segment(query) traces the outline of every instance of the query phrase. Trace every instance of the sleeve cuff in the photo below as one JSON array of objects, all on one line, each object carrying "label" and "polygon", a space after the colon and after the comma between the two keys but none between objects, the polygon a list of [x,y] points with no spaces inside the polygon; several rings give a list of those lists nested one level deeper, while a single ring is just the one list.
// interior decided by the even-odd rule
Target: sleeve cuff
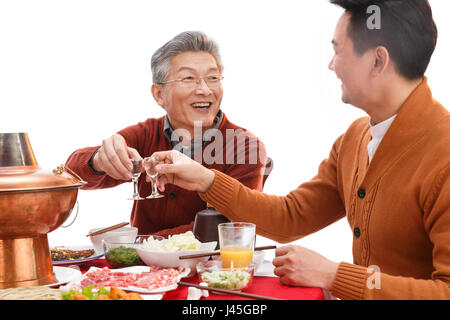
[{"label": "sleeve cuff", "polygon": [[221,210],[226,208],[230,206],[230,203],[233,197],[234,186],[235,180],[229,176],[219,171],[213,169],[215,174],[215,178],[213,184],[209,190],[205,193],[199,193],[199,196],[206,202],[211,205],[220,212],[222,212]]},{"label": "sleeve cuff", "polygon": [[363,299],[364,292],[366,285],[368,275],[367,270],[365,267],[347,263],[343,262],[339,265],[336,277],[332,286],[331,293],[337,298],[345,300],[359,300]]},{"label": "sleeve cuff", "polygon": [[92,172],[93,173],[96,175],[104,175],[105,173],[106,172],[100,171],[96,171],[93,166],[93,159],[94,157],[97,153],[99,149],[99,147],[92,155],[89,160],[88,162],[88,166]]}]

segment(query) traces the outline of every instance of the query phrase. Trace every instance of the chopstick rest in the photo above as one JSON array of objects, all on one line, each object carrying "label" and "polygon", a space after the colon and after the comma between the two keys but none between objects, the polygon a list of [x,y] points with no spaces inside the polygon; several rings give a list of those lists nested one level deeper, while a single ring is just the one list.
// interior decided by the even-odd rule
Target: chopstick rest
[{"label": "chopstick rest", "polygon": [[[209,292],[208,290],[200,289],[197,288],[189,285],[188,290],[187,300],[198,300],[202,297],[207,297],[209,296]],[[201,283],[200,285],[206,285],[205,283]]]},{"label": "chopstick rest", "polygon": [[230,290],[226,289],[216,288],[205,286],[195,284],[187,282],[179,281],[178,284],[181,285],[189,287],[194,287],[199,289],[211,291],[212,293],[216,292],[229,294],[241,296],[249,298],[257,299],[262,300],[284,300],[282,299],[259,295],[248,293],[237,291]]}]

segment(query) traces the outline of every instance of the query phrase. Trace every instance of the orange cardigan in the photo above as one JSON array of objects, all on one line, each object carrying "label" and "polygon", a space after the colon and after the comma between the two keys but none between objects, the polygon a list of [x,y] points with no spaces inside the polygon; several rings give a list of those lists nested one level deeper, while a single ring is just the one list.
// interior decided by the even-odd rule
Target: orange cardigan
[{"label": "orange cardigan", "polygon": [[[369,165],[367,145],[370,140],[369,121],[367,117],[356,120],[343,135],[336,140],[327,159],[322,162],[316,176],[285,196],[269,195],[247,188],[229,176],[217,171],[214,183],[210,190],[200,196],[231,220],[257,223],[257,233],[279,242],[289,242],[315,232],[342,218],[346,217],[354,233],[353,244],[354,264],[341,262],[331,291],[337,298],[346,299],[450,299],[450,113],[433,99],[426,77],[405,102],[381,143]],[[366,268],[373,265],[379,268],[379,288],[373,288],[375,278]],[[292,171],[299,164],[293,162]]]}]

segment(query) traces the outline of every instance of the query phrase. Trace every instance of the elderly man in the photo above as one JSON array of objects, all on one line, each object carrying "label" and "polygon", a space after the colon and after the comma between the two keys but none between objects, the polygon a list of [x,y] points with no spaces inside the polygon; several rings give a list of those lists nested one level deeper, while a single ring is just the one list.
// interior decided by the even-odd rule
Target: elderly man
[{"label": "elderly man", "polygon": [[[155,100],[167,112],[166,116],[157,119],[151,118],[122,130],[110,137],[103,140],[102,145],[77,150],[68,158],[66,165],[76,172],[88,183],[83,189],[109,188],[130,180],[131,158],[142,159],[157,151],[176,149],[211,168],[232,176],[251,189],[262,190],[266,158],[264,145],[248,131],[230,122],[220,108],[223,94],[222,81],[223,67],[217,44],[200,32],[183,32],[172,39],[154,53],[151,63],[153,78],[152,93]],[[163,198],[134,201],[131,216],[131,225],[137,227],[140,234],[155,234],[165,236],[192,230],[196,213],[206,208],[206,204],[196,193],[174,186],[167,188]],[[151,192],[151,184],[144,179],[140,179],[138,189],[141,196],[148,196]]]},{"label": "elderly man", "polygon": [[[369,117],[358,119],[335,142],[327,159],[322,162],[316,176],[285,196],[268,195],[247,188],[234,179],[220,172],[207,169],[174,151],[155,154],[158,159],[167,163],[155,166],[160,175],[159,187],[163,190],[169,182],[198,191],[202,198],[213,205],[231,220],[243,220],[256,223],[258,233],[280,242],[289,242],[317,231],[346,216],[353,233],[353,263],[336,263],[308,249],[291,245],[278,248],[273,262],[275,273],[284,284],[320,287],[330,290],[337,297],[343,299],[450,299],[450,113],[434,99],[424,75],[436,44],[437,32],[429,3],[424,0],[389,0],[379,1],[331,0],[345,9],[337,24],[332,42],[335,52],[329,67],[342,82],[342,100],[366,111]],[[379,12],[381,30],[373,27],[370,13]]]}]

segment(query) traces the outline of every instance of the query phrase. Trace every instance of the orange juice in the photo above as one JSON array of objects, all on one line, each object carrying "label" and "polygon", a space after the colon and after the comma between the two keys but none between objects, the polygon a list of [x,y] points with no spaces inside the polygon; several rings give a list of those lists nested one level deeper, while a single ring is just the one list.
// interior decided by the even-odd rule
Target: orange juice
[{"label": "orange juice", "polygon": [[228,268],[234,267],[235,268],[243,267],[247,267],[253,259],[253,250],[249,248],[241,247],[228,247],[221,249],[220,254],[222,261],[223,267]]}]

